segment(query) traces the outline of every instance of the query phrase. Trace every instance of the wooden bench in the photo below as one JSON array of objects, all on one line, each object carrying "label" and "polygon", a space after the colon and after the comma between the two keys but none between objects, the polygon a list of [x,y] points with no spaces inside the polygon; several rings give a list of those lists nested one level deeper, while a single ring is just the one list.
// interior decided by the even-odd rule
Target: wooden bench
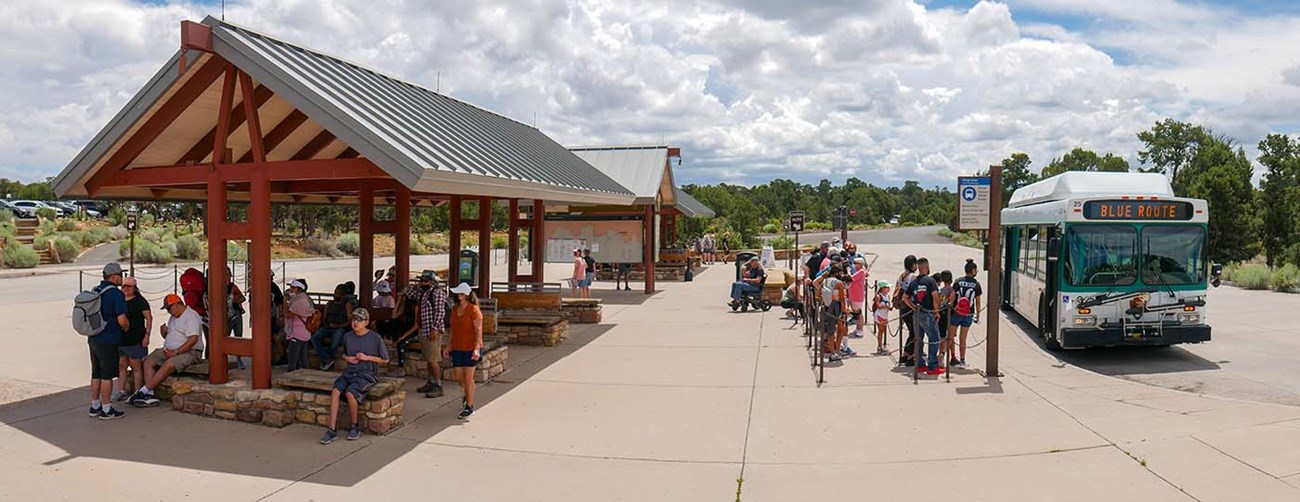
[{"label": "wooden bench", "polygon": [[569,323],[594,324],[600,323],[602,319],[602,300],[597,298],[562,298],[561,303],[562,310],[566,315]]},{"label": "wooden bench", "polygon": [[[298,370],[282,374],[275,378],[275,387],[303,391],[303,397],[299,399],[294,413],[296,421],[321,425],[328,425],[331,395],[338,373],[306,369]],[[395,427],[403,423],[402,414],[405,397],[404,379],[379,377],[377,384],[366,393],[366,399],[359,417],[359,425],[362,430],[379,435],[386,434]],[[345,398],[339,403],[340,429],[350,415]],[[314,399],[306,399],[310,393]]]}]

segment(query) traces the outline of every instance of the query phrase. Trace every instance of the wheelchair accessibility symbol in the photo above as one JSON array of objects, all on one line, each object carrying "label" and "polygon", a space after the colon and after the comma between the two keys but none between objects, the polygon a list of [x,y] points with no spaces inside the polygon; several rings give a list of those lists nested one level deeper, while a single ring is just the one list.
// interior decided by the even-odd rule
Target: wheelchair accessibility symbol
[{"label": "wheelchair accessibility symbol", "polygon": [[961,196],[965,201],[970,202],[974,201],[977,196],[976,188],[969,186],[963,188],[961,192]]}]

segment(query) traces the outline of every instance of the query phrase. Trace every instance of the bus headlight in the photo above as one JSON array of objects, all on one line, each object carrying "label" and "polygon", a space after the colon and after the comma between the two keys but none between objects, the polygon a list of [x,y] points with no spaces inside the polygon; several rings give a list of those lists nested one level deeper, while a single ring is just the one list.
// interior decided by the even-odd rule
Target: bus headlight
[{"label": "bus headlight", "polygon": [[1177,319],[1179,323],[1186,324],[1199,324],[1201,321],[1201,317],[1199,313],[1181,313],[1183,314],[1178,314]]},{"label": "bus headlight", "polygon": [[1097,322],[1097,318],[1094,316],[1075,316],[1073,319],[1073,325],[1077,327],[1085,327],[1096,326]]}]

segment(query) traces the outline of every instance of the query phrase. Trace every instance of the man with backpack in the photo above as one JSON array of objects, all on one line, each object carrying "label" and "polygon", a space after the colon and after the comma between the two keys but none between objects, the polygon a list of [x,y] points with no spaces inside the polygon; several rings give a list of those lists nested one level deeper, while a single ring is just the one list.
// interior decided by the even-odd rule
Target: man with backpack
[{"label": "man with backpack", "polygon": [[120,288],[123,281],[123,272],[119,263],[111,262],[104,266],[102,273],[103,279],[99,285],[90,291],[76,295],[73,317],[74,330],[88,338],[91,367],[91,403],[88,417],[109,420],[123,417],[125,412],[113,408],[111,398],[113,380],[118,377],[119,348],[123,335],[130,325],[128,318],[129,309],[124,294]]},{"label": "man with backpack", "polygon": [[407,292],[407,298],[415,300],[418,306],[418,314],[419,338],[429,373],[429,380],[416,391],[423,392],[426,397],[433,398],[443,396],[439,363],[441,358],[443,338],[449,327],[448,308],[449,310],[448,293],[438,282],[433,270],[424,270],[419,278],[418,286]]}]

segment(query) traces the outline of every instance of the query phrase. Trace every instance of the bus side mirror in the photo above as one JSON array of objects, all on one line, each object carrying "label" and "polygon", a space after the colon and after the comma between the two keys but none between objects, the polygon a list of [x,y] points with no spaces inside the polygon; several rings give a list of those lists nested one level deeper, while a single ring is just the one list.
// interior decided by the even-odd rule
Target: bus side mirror
[{"label": "bus side mirror", "polygon": [[1211,280],[1211,285],[1216,288],[1220,287],[1221,283],[1221,277],[1223,270],[1223,264],[1216,263],[1212,265],[1210,270]]},{"label": "bus side mirror", "polygon": [[1053,237],[1048,240],[1047,247],[1047,261],[1057,261],[1060,253],[1061,241],[1059,237]]}]

